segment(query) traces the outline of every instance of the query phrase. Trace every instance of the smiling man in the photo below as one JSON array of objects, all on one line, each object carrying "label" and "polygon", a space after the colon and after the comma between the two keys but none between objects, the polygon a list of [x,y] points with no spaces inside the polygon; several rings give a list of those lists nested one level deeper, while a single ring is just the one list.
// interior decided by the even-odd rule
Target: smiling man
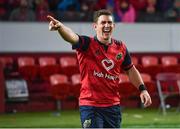
[{"label": "smiling man", "polygon": [[120,103],[119,86],[118,88],[119,80],[119,74],[121,73],[121,69],[127,73],[132,84],[140,90],[140,96],[141,100],[145,107],[149,106],[152,102],[149,94],[138,71],[133,64],[127,48],[125,44],[121,41],[116,40],[112,38],[112,33],[115,26],[114,22],[113,17],[110,11],[106,10],[99,10],[94,13],[94,20],[93,27],[97,34],[93,37],[84,36],[76,34],[69,28],[63,24],[59,21],[48,15],[49,22],[49,29],[52,30],[58,31],[62,38],[72,44],[72,48],[76,50],[79,63],[82,84],[80,92],[79,102],[82,128],[120,128],[121,124],[121,112]]}]

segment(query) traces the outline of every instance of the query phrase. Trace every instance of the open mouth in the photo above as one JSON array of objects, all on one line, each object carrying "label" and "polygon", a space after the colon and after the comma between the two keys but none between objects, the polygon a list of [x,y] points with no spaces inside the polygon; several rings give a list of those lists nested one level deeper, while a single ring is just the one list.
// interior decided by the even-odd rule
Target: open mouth
[{"label": "open mouth", "polygon": [[103,28],[103,33],[106,34],[110,34],[111,32],[111,28]]}]

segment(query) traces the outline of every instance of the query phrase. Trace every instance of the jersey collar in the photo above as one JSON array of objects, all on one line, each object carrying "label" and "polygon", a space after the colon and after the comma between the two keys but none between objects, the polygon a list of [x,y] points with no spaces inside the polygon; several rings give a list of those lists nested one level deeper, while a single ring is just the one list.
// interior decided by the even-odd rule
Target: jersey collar
[{"label": "jersey collar", "polygon": [[97,35],[94,36],[95,41],[97,41],[100,45],[107,46],[111,45],[113,42],[112,37],[111,39],[111,43],[108,43],[107,45],[103,43],[98,40]]}]

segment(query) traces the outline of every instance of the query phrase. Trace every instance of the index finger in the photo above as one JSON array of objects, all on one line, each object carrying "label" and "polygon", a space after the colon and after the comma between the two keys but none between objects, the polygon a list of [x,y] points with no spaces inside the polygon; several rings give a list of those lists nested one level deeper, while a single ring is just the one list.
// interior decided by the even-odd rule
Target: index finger
[{"label": "index finger", "polygon": [[53,19],[55,18],[49,15],[47,17],[48,20],[54,22],[52,23],[56,23],[57,22],[56,19]]}]

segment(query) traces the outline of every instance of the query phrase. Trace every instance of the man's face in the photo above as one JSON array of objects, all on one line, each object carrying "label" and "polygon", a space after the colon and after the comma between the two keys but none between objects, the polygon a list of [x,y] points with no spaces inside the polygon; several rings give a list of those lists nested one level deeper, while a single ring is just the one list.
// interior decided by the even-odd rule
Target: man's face
[{"label": "man's face", "polygon": [[99,40],[104,43],[105,42],[109,42],[109,41],[111,38],[113,30],[115,26],[115,25],[113,21],[113,17],[109,15],[101,15],[98,19],[96,23],[94,23],[94,27],[97,35],[98,40]]}]

